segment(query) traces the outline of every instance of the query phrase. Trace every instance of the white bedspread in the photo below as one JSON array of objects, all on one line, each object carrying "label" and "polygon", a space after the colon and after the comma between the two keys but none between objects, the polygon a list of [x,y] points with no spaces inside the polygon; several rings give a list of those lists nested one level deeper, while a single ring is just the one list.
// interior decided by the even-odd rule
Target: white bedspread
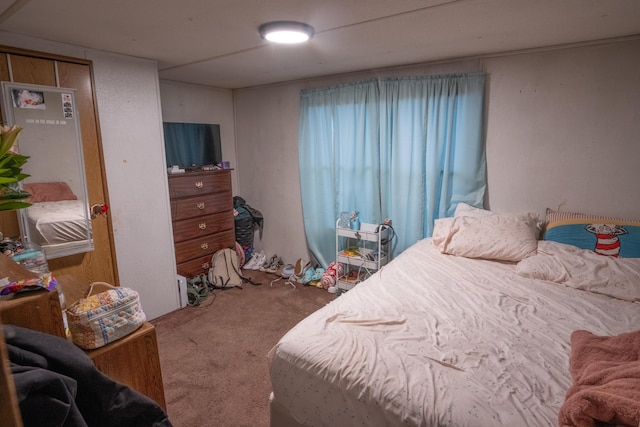
[{"label": "white bedspread", "polygon": [[285,335],[269,354],[271,379],[276,401],[301,423],[312,426],[528,426],[554,426],[571,379],[569,371],[570,333],[583,328],[601,336],[631,331],[639,327],[640,304],[517,275],[513,264],[443,255],[433,247],[430,239],[425,239],[406,251],[368,280],[305,319]]},{"label": "white bedspread", "polygon": [[29,225],[31,232],[31,239],[36,243],[40,245],[50,245],[87,240],[87,217],[85,214],[86,206],[85,202],[78,200],[65,200],[61,201],[35,203],[27,209],[27,213]]}]

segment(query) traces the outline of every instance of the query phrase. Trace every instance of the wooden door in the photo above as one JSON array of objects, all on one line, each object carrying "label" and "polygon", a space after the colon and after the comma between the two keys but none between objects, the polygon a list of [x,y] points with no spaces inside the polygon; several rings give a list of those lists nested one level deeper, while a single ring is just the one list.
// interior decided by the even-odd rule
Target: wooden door
[{"label": "wooden door", "polygon": [[[76,89],[76,101],[79,113],[89,205],[100,204],[109,205],[108,196],[93,83],[92,66],[90,61],[0,46],[0,80],[29,84],[33,84]],[[89,283],[95,281],[102,281],[118,285],[118,278],[110,215],[99,216],[91,221],[94,251],[48,260],[49,267],[55,277],[60,279],[69,276],[79,282]],[[17,216],[14,212],[3,212],[0,216],[0,230],[6,236],[19,236]]]}]

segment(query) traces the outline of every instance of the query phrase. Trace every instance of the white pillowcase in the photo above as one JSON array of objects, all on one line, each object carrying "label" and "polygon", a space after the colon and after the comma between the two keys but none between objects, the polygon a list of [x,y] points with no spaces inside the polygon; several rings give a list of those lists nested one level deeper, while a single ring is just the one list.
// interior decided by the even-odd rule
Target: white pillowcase
[{"label": "white pillowcase", "polygon": [[[456,217],[462,216],[481,217],[497,214],[496,212],[473,206],[463,202],[459,202],[456,208],[454,215]],[[537,229],[536,234],[536,238],[540,241],[540,237],[544,223],[543,221],[540,221],[538,215],[533,213],[529,213],[525,215],[533,215],[536,219],[536,225]],[[516,216],[519,214],[503,213],[500,215],[507,215]]]},{"label": "white pillowcase", "polygon": [[489,210],[481,209],[483,208],[478,208],[463,202],[460,202],[456,207],[455,214],[454,212],[454,217],[466,216],[475,217],[480,217],[484,216],[493,215],[494,213]]},{"label": "white pillowcase", "polygon": [[516,262],[531,255],[535,254],[537,247],[537,228],[538,216],[532,213],[516,215],[491,213],[487,215],[473,216],[459,216],[451,218],[443,218],[435,221],[432,239],[434,246],[443,253],[471,258],[479,258],[495,260]]}]

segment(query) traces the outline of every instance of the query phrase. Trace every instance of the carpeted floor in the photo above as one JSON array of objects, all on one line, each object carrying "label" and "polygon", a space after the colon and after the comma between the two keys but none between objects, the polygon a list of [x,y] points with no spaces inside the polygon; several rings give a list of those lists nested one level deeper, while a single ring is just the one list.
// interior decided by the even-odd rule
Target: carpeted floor
[{"label": "carpeted floor", "polygon": [[278,276],[256,271],[243,271],[246,275],[262,283],[261,287],[244,284],[244,289],[215,290],[199,307],[190,306],[173,312],[152,321],[156,328],[168,415],[174,427],[234,426],[260,427],[269,425],[268,399],[271,389],[266,354],[288,330],[303,318],[337,297],[322,289],[300,285],[294,289],[282,280],[270,286],[270,282]]}]

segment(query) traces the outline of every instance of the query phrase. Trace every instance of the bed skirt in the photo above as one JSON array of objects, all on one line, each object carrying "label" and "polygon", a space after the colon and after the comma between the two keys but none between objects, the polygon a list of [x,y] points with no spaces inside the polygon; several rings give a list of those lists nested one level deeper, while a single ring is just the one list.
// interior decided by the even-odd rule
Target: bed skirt
[{"label": "bed skirt", "polygon": [[291,416],[283,406],[278,403],[275,399],[273,392],[269,395],[270,419],[270,427],[307,427],[300,423]]}]

